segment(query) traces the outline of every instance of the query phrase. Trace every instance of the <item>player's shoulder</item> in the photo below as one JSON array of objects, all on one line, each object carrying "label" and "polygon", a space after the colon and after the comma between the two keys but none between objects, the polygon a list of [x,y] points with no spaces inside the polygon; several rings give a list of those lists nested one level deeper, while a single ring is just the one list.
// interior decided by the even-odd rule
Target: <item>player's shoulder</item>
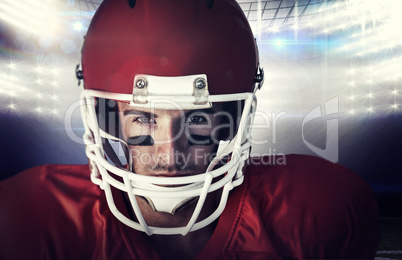
[{"label": "player's shoulder", "polygon": [[263,174],[266,172],[281,172],[283,173],[290,172],[294,174],[301,174],[305,172],[313,172],[317,170],[324,169],[327,171],[340,171],[351,172],[347,168],[319,157],[309,155],[299,154],[280,154],[276,155],[255,157],[250,157],[247,162],[247,169],[253,174]]},{"label": "player's shoulder", "polygon": [[58,204],[68,203],[64,198],[83,198],[89,195],[89,193],[98,193],[90,179],[90,171],[88,165],[67,165],[49,164],[34,167],[23,171],[11,177],[0,182],[0,201],[5,205],[11,204],[26,205],[32,205],[32,207],[26,207],[25,209],[34,209],[33,205],[40,208],[45,206],[48,208],[52,206],[57,207]]},{"label": "player's shoulder", "polygon": [[23,171],[14,176],[19,176],[24,175],[24,177],[35,174],[39,176],[39,175],[43,177],[43,176],[51,174],[52,175],[68,175],[73,177],[80,178],[85,177],[89,172],[89,166],[87,165],[73,165],[53,164],[44,164],[46,165],[41,165],[30,168]]},{"label": "player's shoulder", "polygon": [[43,205],[43,201],[52,201],[56,202],[56,198],[66,197],[75,194],[78,196],[91,190],[92,185],[90,179],[89,165],[63,165],[49,164],[34,167],[23,171],[15,175],[4,180],[0,181],[0,200],[3,204],[3,205],[12,203],[25,205],[29,203],[40,206]]},{"label": "player's shoulder", "polygon": [[80,229],[91,228],[89,223],[86,219],[99,197],[99,189],[91,183],[89,170],[87,165],[43,165],[28,169],[0,182],[0,229],[3,233],[0,237],[0,258],[48,258],[41,254],[51,254],[51,252],[46,252],[41,249],[45,240],[53,246],[54,252],[64,252],[63,245],[77,245],[77,251],[81,249],[78,244],[84,241]]},{"label": "player's shoulder", "polygon": [[370,200],[374,200],[374,193],[368,183],[360,176],[351,170],[341,165],[317,157],[306,155],[298,155],[292,154],[290,155],[283,155],[281,159],[275,158],[261,157],[250,160],[246,168],[245,173],[250,180],[251,189],[256,189],[255,185],[259,186],[258,190],[263,190],[269,193],[273,191],[279,192],[280,189],[285,195],[290,193],[295,194],[295,199],[299,201],[297,194],[303,194],[306,199],[323,200],[327,199],[345,201],[353,198],[359,201]]},{"label": "player's shoulder", "polygon": [[[378,212],[374,193],[369,185],[357,174],[343,166],[316,157],[304,155],[287,155],[280,159],[263,157],[251,159],[245,171],[247,191],[243,205],[254,210],[246,210],[244,216],[245,222],[255,218],[255,211],[263,222],[263,226],[273,234],[282,234],[282,240],[275,237],[276,247],[280,254],[292,254],[298,258],[357,258],[363,256],[373,256],[371,248],[375,248],[378,242]],[[286,245],[292,243],[300,245],[298,249],[291,249]],[[350,243],[344,241],[356,241]],[[303,230],[310,230],[304,233]],[[362,239],[366,235],[366,240]]]},{"label": "player's shoulder", "polygon": [[74,182],[74,184],[88,184],[90,181],[90,174],[88,165],[70,165],[50,164],[33,167],[25,170],[8,178],[4,180],[0,181],[0,186],[13,186],[14,189],[20,187],[26,189],[33,189],[38,188],[37,184],[40,186],[51,183],[59,183],[63,182],[66,183],[70,182]]},{"label": "player's shoulder", "polygon": [[362,178],[351,170],[343,166],[315,156],[295,154],[285,155],[268,156],[250,158],[246,167],[246,172],[254,178],[271,178],[288,179],[302,183],[307,182],[311,184],[323,182],[327,182],[333,179],[337,179],[339,181],[352,181],[365,183]]}]

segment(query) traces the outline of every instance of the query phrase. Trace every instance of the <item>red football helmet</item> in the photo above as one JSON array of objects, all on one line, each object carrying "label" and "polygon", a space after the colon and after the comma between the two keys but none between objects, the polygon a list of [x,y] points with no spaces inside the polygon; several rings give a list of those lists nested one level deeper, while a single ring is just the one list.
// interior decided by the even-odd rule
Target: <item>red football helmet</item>
[{"label": "red football helmet", "polygon": [[[251,145],[248,136],[253,113],[256,105],[255,91],[262,85],[263,72],[258,63],[258,53],[254,37],[247,20],[238,4],[233,0],[177,0],[173,1],[159,0],[104,0],[95,14],[89,27],[82,50],[82,71],[77,70],[77,77],[84,80],[85,89],[82,96],[86,149],[91,165],[93,182],[105,190],[110,209],[117,218],[130,227],[152,234],[182,234],[199,229],[213,222],[221,213],[225,206],[229,191],[234,187],[241,184],[243,179],[242,169]],[[241,101],[242,109],[236,135],[229,140],[221,140],[216,157],[211,162],[206,171],[192,176],[165,178],[141,175],[133,172],[131,156],[126,142],[119,137],[118,130],[102,126],[99,104],[114,101],[128,102],[131,107],[153,107],[170,109],[153,101],[163,99],[179,104],[181,109],[192,110],[209,108],[215,103],[234,101]],[[156,210],[172,213],[172,209],[186,201],[198,199],[193,215],[186,226],[169,228],[149,226],[144,219],[134,196],[146,197]],[[199,214],[207,194],[219,189],[223,190],[219,207],[208,217],[198,222]],[[126,192],[136,216],[136,221],[125,215],[115,206],[112,188]],[[120,162],[110,142],[117,142],[121,144],[125,153],[126,162]],[[226,164],[219,166],[218,161],[229,154],[230,158]]]}]

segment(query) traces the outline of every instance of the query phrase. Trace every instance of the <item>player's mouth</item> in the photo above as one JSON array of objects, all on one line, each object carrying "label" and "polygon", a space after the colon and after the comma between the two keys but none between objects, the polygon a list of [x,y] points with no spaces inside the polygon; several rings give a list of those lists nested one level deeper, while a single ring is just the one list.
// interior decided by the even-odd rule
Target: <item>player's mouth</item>
[{"label": "player's mouth", "polygon": [[184,177],[193,175],[195,174],[191,174],[186,172],[164,172],[162,173],[154,173],[150,176],[157,177]]}]

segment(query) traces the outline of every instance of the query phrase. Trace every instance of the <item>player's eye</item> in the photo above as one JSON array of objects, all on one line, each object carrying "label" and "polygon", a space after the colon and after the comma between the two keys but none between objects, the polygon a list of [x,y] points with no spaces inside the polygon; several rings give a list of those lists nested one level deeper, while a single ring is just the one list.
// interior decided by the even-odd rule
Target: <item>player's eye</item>
[{"label": "player's eye", "polygon": [[199,115],[193,115],[188,118],[187,122],[191,124],[205,124],[207,121],[206,117]]},{"label": "player's eye", "polygon": [[156,122],[154,118],[150,117],[137,117],[133,119],[133,122],[140,124],[155,124]]}]

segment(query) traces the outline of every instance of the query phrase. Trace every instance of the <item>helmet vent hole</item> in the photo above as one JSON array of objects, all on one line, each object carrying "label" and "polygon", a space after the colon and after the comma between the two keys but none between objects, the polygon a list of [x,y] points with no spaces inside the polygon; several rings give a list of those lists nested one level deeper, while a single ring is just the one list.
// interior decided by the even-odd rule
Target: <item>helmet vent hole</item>
[{"label": "helmet vent hole", "polygon": [[136,4],[136,0],[128,0],[128,2],[131,8],[134,8]]},{"label": "helmet vent hole", "polygon": [[214,0],[207,0],[206,3],[207,1],[207,5],[210,10],[211,10],[214,4]]}]

